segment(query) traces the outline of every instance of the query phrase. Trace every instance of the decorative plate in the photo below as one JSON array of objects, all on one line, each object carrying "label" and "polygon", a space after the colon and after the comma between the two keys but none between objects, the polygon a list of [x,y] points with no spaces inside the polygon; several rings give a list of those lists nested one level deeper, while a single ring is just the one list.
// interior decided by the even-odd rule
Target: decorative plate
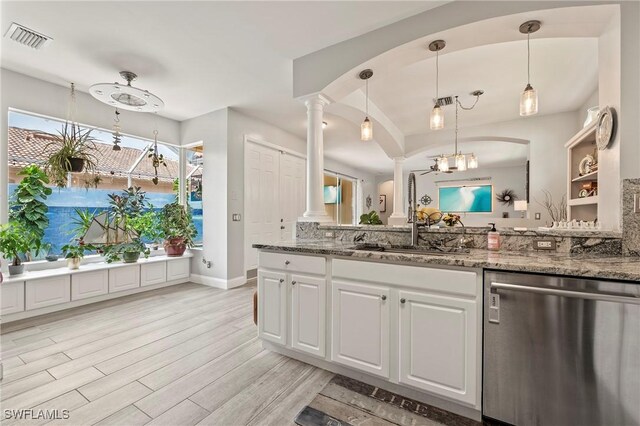
[{"label": "decorative plate", "polygon": [[599,150],[603,150],[607,148],[614,136],[615,124],[615,110],[607,105],[599,113],[597,119],[596,131],[595,134],[596,144]]},{"label": "decorative plate", "polygon": [[588,191],[585,189],[581,189],[578,194],[578,198],[584,198],[588,196],[589,191]]},{"label": "decorative plate", "polygon": [[595,171],[593,166],[594,166],[596,162],[593,156],[589,154],[588,154],[581,160],[578,167],[579,175],[582,176],[590,173],[593,171]]}]

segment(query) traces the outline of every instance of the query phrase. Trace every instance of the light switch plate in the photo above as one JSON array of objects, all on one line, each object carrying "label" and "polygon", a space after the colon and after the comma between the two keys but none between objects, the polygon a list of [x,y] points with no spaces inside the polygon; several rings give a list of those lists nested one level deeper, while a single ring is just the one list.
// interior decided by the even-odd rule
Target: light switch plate
[{"label": "light switch plate", "polygon": [[536,214],[535,212],[535,220],[541,220],[541,213],[537,212]]}]

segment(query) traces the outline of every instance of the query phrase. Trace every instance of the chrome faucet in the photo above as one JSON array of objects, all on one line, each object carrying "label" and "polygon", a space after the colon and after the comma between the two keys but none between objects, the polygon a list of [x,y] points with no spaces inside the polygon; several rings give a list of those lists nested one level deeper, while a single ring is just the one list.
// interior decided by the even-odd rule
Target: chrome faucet
[{"label": "chrome faucet", "polygon": [[407,222],[412,225],[411,230],[411,246],[416,246],[418,243],[418,227],[416,199],[416,180],[415,173],[411,172],[408,177],[408,201],[409,205],[408,210],[408,217]]}]

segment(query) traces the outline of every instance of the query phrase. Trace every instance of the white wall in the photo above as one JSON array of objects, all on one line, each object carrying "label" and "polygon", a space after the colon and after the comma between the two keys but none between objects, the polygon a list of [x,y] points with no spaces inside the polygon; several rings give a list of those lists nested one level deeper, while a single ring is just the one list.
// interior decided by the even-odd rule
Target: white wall
[{"label": "white wall", "polygon": [[386,211],[381,213],[379,203],[379,197],[374,198],[373,203],[372,210],[375,210],[379,212],[379,215],[384,225],[387,225],[389,217],[393,212],[394,194],[394,184],[393,180],[388,180],[381,182],[378,186],[378,195],[386,195]]},{"label": "white wall", "polygon": [[[228,274],[228,255],[227,244],[228,232],[227,225],[228,207],[227,196],[228,192],[227,159],[228,152],[227,131],[228,109],[222,109],[182,122],[180,136],[180,140],[183,145],[203,141],[204,164],[203,173],[203,211],[206,218],[203,222],[203,247],[201,251],[197,251],[192,261],[192,274],[203,275],[211,280],[204,284],[213,284],[225,287]],[[203,256],[212,263],[212,268],[207,269],[201,261]]]},{"label": "white wall", "polygon": [[[1,136],[0,157],[0,223],[5,223],[7,219],[7,181],[8,175],[6,169],[8,159],[7,146],[8,122],[8,110],[11,108],[65,120],[68,108],[70,88],[47,82],[5,69],[0,69],[0,132]],[[159,116],[155,117],[151,114],[122,111],[120,118],[121,130],[123,134],[149,139],[153,138],[154,125],[158,128],[160,141],[179,145],[180,137],[180,122]],[[77,109],[76,120],[82,124],[111,130],[113,124],[114,108],[95,100],[89,94],[77,91],[76,95]]]},{"label": "white wall", "polygon": [[[567,165],[567,154],[564,145],[582,126],[578,126],[578,111],[542,116],[535,116],[504,122],[472,127],[467,127],[460,130],[460,134],[465,138],[484,137],[502,137],[529,140],[530,178],[530,194],[531,200],[529,214],[533,218],[536,211],[543,215],[540,226],[550,219],[546,211],[533,200],[544,200],[543,190],[551,191],[554,201],[558,201],[566,193]],[[453,138],[453,130],[442,130],[434,133],[429,133],[426,139],[424,135],[407,137],[405,141],[409,149],[414,149],[414,155],[420,155],[418,150],[426,145],[431,146],[435,145],[450,146],[450,142]],[[479,173],[483,170],[483,159],[479,158]]]},{"label": "white wall", "polygon": [[[486,226],[488,222],[494,222],[503,227],[522,226],[521,213],[514,211],[513,205],[505,206],[496,200],[495,196],[500,192],[506,189],[512,189],[521,200],[526,198],[525,186],[526,178],[526,169],[524,164],[519,166],[488,168],[480,168],[452,174],[429,174],[416,177],[416,186],[418,202],[423,195],[428,194],[433,200],[429,207],[438,207],[439,203],[438,196],[438,190],[439,186],[465,185],[464,179],[481,178],[491,178],[486,183],[493,185],[494,194],[493,199],[493,213],[473,213],[461,214],[464,226]],[[502,212],[509,212],[509,219],[502,219]]]}]

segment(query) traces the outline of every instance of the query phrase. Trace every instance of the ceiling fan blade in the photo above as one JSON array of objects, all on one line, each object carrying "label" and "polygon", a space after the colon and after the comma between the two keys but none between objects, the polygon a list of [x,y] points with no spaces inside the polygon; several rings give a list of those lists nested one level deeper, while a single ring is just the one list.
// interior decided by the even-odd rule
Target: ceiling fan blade
[{"label": "ceiling fan blade", "polygon": [[429,171],[425,171],[425,172],[420,174],[421,176],[424,175],[434,172],[434,170],[427,170]]}]

